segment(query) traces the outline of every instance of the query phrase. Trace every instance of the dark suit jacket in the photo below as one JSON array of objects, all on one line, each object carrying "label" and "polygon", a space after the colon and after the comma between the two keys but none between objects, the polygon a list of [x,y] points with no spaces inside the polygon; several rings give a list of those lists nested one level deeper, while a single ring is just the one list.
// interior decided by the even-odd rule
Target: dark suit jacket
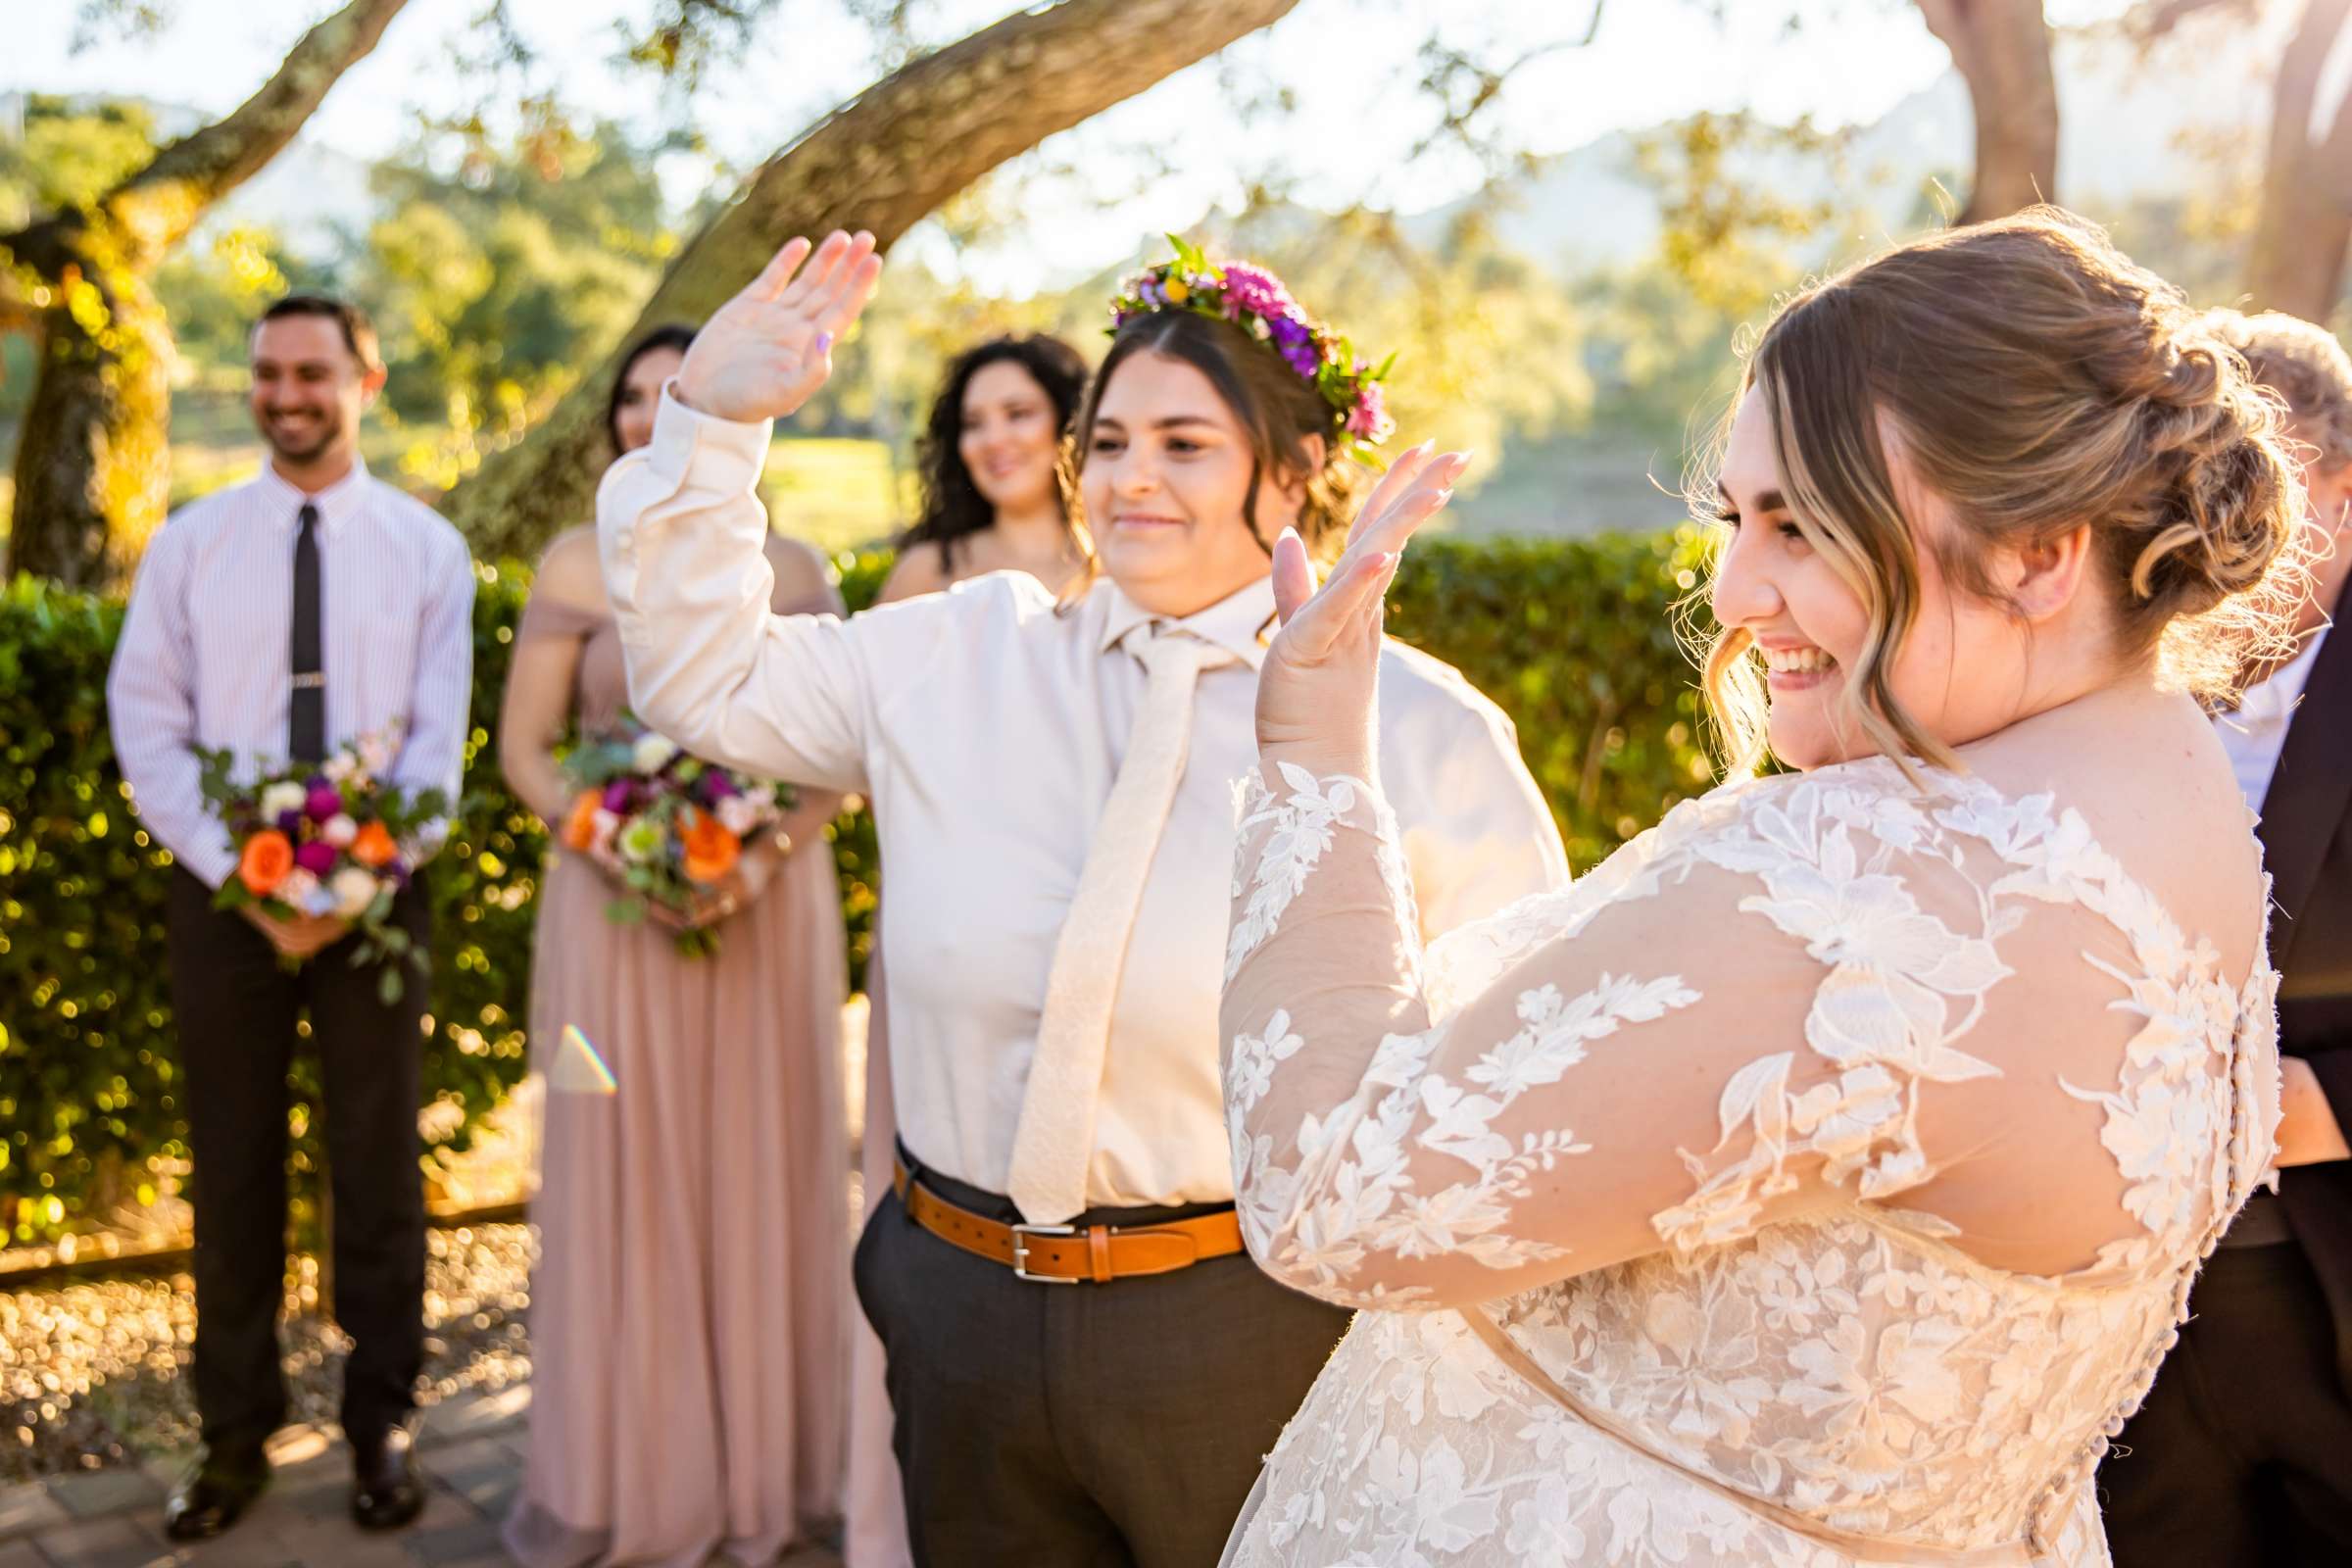
[{"label": "dark suit jacket", "polygon": [[[2280,973],[2279,1018],[2281,1050],[2308,1059],[2340,1124],[2352,1131],[2352,624],[2330,630],[2318,656],[2271,782],[2258,830],[2274,884],[2269,943],[2272,960]],[[2352,1388],[2352,1161],[2294,1168],[2284,1173],[2279,1196],[2289,1224],[2308,1254],[2330,1301],[2346,1387]]]}]

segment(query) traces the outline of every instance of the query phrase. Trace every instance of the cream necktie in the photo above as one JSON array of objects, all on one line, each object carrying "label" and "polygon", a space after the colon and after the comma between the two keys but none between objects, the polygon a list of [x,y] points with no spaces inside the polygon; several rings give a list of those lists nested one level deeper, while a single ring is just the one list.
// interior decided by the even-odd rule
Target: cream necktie
[{"label": "cream necktie", "polygon": [[1232,662],[1235,657],[1183,631],[1152,636],[1141,628],[1126,640],[1147,668],[1147,690],[1056,945],[1011,1157],[1008,1194],[1031,1224],[1060,1224],[1085,1208],[1097,1108],[1106,1057],[1112,1009],[1142,895],[1188,756],[1195,687],[1200,670]]}]

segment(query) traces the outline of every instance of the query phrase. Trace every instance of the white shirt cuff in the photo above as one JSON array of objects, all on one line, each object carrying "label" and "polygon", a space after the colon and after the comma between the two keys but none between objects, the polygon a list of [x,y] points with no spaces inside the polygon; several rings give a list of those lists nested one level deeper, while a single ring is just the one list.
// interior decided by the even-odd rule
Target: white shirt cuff
[{"label": "white shirt cuff", "polygon": [[674,493],[690,488],[723,494],[752,492],[764,466],[772,435],[772,421],[738,422],[702,415],[676,400],[673,379],[662,390],[646,458],[650,469]]}]

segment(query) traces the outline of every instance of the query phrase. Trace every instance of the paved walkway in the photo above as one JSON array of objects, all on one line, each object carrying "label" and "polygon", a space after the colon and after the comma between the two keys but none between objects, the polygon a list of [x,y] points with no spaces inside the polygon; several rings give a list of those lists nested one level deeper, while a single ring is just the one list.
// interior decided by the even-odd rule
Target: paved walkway
[{"label": "paved walkway", "polygon": [[[431,1483],[427,1507],[418,1522],[405,1531],[381,1535],[360,1531],[347,1516],[350,1453],[330,1430],[302,1426],[285,1429],[270,1446],[276,1473],[269,1493],[229,1535],[199,1546],[172,1546],[162,1533],[162,1500],[184,1463],[177,1458],[0,1489],[0,1568],[506,1568],[512,1561],[499,1546],[497,1532],[519,1479],[529,1386],[518,1385],[497,1393],[460,1395],[425,1411],[418,1455]],[[820,1546],[789,1552],[778,1568],[841,1568],[838,1555]]]}]

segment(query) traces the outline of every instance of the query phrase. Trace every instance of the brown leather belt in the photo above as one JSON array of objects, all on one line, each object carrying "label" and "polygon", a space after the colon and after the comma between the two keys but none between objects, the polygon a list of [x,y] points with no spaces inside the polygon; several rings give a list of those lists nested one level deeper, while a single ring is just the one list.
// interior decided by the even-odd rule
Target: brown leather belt
[{"label": "brown leather belt", "polygon": [[1021,1279],[1059,1284],[1107,1283],[1115,1279],[1170,1273],[1203,1260],[1238,1253],[1244,1249],[1236,1213],[1230,1209],[1189,1219],[1129,1227],[1005,1224],[951,1203],[914,1181],[903,1161],[895,1165],[894,1188],[911,1219],[937,1237],[967,1251],[1009,1267]]}]

